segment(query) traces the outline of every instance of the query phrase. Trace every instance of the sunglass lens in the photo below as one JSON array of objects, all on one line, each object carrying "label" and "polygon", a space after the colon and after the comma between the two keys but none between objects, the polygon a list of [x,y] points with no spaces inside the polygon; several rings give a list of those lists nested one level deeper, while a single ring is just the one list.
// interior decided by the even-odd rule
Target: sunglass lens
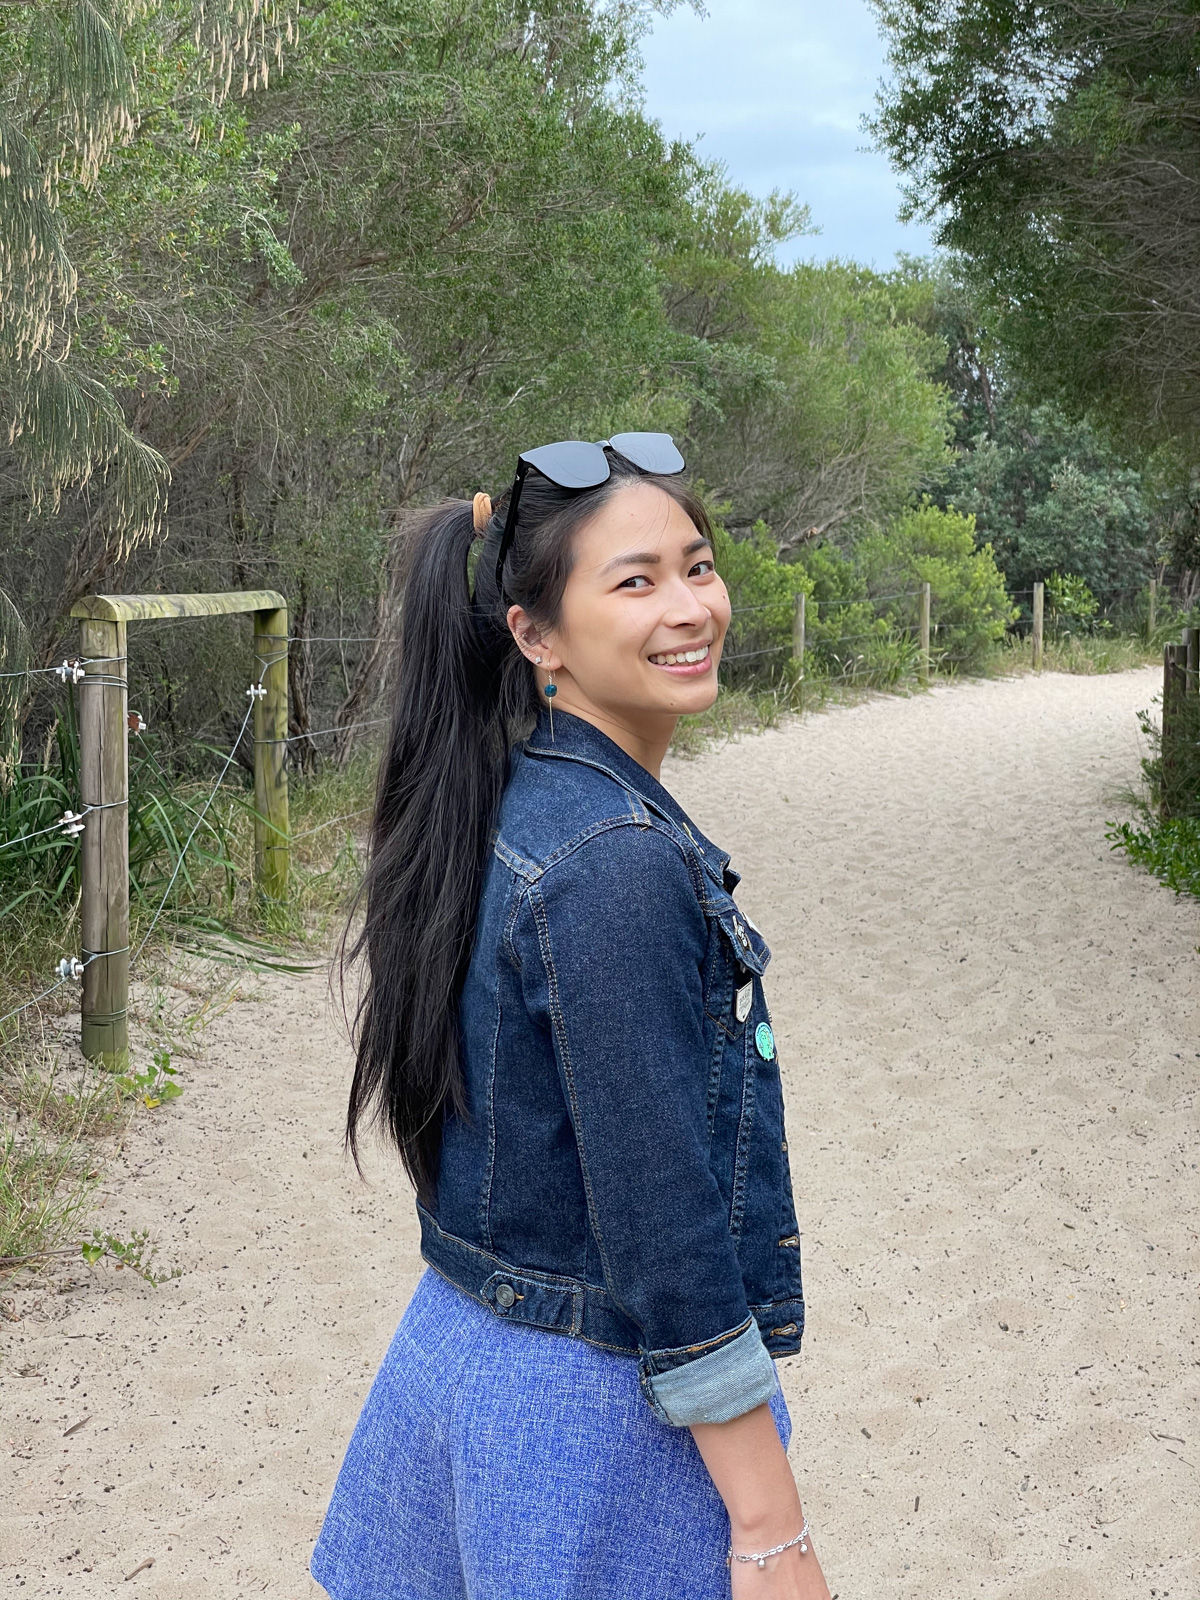
[{"label": "sunglass lens", "polygon": [[609,442],[611,448],[626,458],[641,470],[650,473],[670,475],[682,472],[685,466],[684,459],[668,433],[633,432],[614,436]]},{"label": "sunglass lens", "polygon": [[582,441],[562,441],[523,452],[519,458],[561,488],[580,489],[598,486],[609,478],[610,468],[603,451],[596,444]]}]

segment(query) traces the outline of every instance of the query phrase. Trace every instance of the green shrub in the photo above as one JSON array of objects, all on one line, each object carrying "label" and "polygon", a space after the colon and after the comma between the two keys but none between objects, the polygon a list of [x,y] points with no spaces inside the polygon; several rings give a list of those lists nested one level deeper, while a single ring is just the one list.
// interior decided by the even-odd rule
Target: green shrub
[{"label": "green shrub", "polygon": [[811,598],[806,617],[806,674],[836,681],[884,686],[895,682],[906,673],[895,648],[900,642],[892,625],[868,595],[865,579],[854,562],[831,545],[806,546],[797,560],[812,581]]},{"label": "green shrub", "polygon": [[[980,665],[991,648],[1001,640],[1016,613],[989,545],[976,546],[974,517],[937,507],[927,497],[884,530],[868,535],[857,546],[853,557],[869,595],[906,594],[927,581],[931,587],[934,662],[968,670]],[[895,627],[912,631],[918,619],[916,596],[879,603]]]},{"label": "green shrub", "polygon": [[1046,600],[1051,628],[1056,633],[1070,633],[1073,628],[1092,629],[1100,605],[1083,577],[1054,572],[1046,582]]},{"label": "green shrub", "polygon": [[728,589],[734,613],[723,653],[722,678],[727,684],[743,685],[756,678],[788,676],[791,668],[792,633],[796,594],[812,592],[812,581],[801,566],[779,562],[775,542],[765,523],[757,522],[747,537],[735,540],[721,525],[714,528],[716,566]]},{"label": "green shrub", "polygon": [[1200,696],[1188,694],[1175,709],[1174,724],[1176,735],[1165,762],[1161,730],[1148,709],[1137,716],[1149,752],[1141,763],[1146,795],[1140,806],[1145,821],[1140,828],[1130,823],[1110,824],[1105,834],[1114,849],[1119,849],[1177,892],[1200,896]]},{"label": "green shrub", "polygon": [[1139,830],[1129,823],[1111,825],[1105,833],[1113,849],[1123,850],[1131,860],[1142,866],[1178,893],[1187,893],[1200,897],[1200,817],[1179,817],[1167,820],[1156,820]]},{"label": "green shrub", "polygon": [[1200,821],[1200,695],[1187,694],[1175,707],[1172,723],[1175,733],[1170,751],[1164,752],[1161,729],[1148,710],[1140,712],[1137,719],[1149,754],[1140,762],[1152,809],[1163,818],[1186,818]]}]

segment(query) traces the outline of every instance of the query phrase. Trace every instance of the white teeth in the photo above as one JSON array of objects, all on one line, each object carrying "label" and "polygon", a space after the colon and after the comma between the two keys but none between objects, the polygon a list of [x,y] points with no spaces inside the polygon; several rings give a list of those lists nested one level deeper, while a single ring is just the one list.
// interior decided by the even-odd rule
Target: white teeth
[{"label": "white teeth", "polygon": [[677,664],[693,664],[706,659],[709,653],[709,646],[705,646],[685,652],[669,653],[654,655],[649,658],[652,664],[672,665]]}]

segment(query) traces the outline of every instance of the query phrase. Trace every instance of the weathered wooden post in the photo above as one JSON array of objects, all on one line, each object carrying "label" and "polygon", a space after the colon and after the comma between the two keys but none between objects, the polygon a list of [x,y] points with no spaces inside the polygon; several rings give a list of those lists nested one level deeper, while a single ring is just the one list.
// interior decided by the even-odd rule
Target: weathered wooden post
[{"label": "weathered wooden post", "polygon": [[928,685],[930,679],[931,661],[931,584],[925,581],[920,588],[919,636],[920,646],[919,681],[924,685]]},{"label": "weathered wooden post", "polygon": [[792,637],[792,652],[794,660],[803,671],[806,643],[806,593],[802,591],[795,596]]},{"label": "weathered wooden post", "polygon": [[1038,672],[1042,671],[1044,647],[1044,582],[1035,582],[1033,586],[1032,611],[1032,659],[1033,669]]},{"label": "weathered wooden post", "polygon": [[255,680],[266,692],[256,698],[254,708],[255,875],[259,891],[266,901],[280,903],[287,899],[290,846],[287,764],[288,692],[288,613],[286,606],[254,613]]},{"label": "weathered wooden post", "polygon": [[79,685],[80,810],[86,813],[80,842],[82,959],[81,1046],[84,1056],[112,1068],[124,1067],[128,1054],[129,894],[128,881],[128,753],[126,627],[123,621],[89,617],[82,622],[81,639],[84,675]]},{"label": "weathered wooden post", "polygon": [[1157,596],[1158,584],[1157,580],[1152,578],[1149,582],[1148,590],[1147,637],[1148,642],[1152,642],[1157,620]]},{"label": "weathered wooden post", "polygon": [[80,809],[86,813],[81,841],[82,1002],[81,1047],[85,1056],[119,1067],[127,1059],[129,971],[128,807],[129,794],[126,639],[129,622],[254,613],[257,661],[252,683],[265,691],[254,696],[256,810],[265,821],[256,821],[256,881],[266,898],[277,901],[286,898],[289,835],[286,777],[287,692],[287,612],[285,599],[273,590],[209,594],[89,595],[72,606],[71,616],[81,619],[84,675],[80,682]]},{"label": "weathered wooden post", "polygon": [[1200,693],[1200,627],[1191,626],[1183,629],[1183,643],[1185,654],[1185,671],[1186,675],[1184,692],[1192,694]]}]

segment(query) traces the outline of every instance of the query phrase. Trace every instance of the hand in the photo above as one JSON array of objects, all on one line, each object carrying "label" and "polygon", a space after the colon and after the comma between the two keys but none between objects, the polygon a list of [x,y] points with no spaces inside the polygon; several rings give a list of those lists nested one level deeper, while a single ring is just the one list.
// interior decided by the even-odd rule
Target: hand
[{"label": "hand", "polygon": [[[731,1562],[732,1600],[830,1600],[830,1592],[810,1539],[807,1552],[802,1555],[796,1546],[768,1560],[765,1568],[761,1569],[754,1563]],[[738,1546],[745,1553],[756,1547],[751,1545]]]}]

